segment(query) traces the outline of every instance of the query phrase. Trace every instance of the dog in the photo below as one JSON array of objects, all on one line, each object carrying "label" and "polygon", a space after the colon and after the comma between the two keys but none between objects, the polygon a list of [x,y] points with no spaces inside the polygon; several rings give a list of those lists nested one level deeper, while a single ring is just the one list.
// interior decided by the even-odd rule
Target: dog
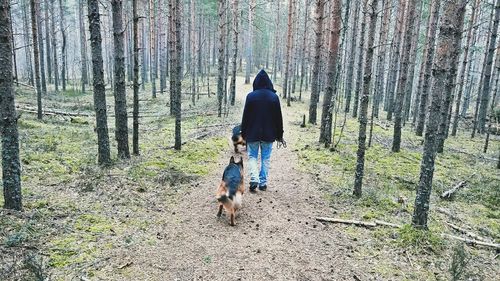
[{"label": "dog", "polygon": [[235,153],[239,153],[238,149],[238,145],[246,146],[246,142],[243,138],[241,134],[241,125],[236,125],[232,130],[232,138],[231,138],[233,142],[234,148]]},{"label": "dog", "polygon": [[229,163],[226,167],[223,174],[221,182],[217,190],[216,194],[216,198],[218,202],[219,208],[217,215],[218,218],[222,215],[222,211],[224,208],[226,212],[230,217],[230,225],[233,226],[235,225],[235,219],[236,211],[241,208],[242,202],[242,198],[244,191],[243,166],[243,160],[240,156],[240,162],[235,162],[234,156],[232,156]]}]

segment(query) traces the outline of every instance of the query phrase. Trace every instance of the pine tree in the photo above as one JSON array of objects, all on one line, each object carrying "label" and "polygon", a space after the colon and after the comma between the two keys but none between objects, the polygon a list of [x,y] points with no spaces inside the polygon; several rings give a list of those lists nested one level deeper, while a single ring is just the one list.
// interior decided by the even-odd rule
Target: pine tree
[{"label": "pine tree", "polygon": [[311,124],[316,124],[317,114],[317,105],[319,101],[319,94],[320,90],[319,79],[319,74],[321,66],[321,52],[323,36],[323,20],[324,8],[325,4],[324,0],[316,0],[316,16],[315,45],[315,50],[313,59],[313,63],[311,83],[311,94],[309,110],[309,115],[308,122]]}]

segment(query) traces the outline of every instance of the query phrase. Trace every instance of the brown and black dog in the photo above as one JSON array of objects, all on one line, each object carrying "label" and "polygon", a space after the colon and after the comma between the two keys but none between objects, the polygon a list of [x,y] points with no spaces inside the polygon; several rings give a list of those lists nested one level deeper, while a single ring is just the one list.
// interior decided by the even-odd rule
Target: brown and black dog
[{"label": "brown and black dog", "polygon": [[231,138],[233,142],[234,148],[235,153],[239,153],[238,149],[238,145],[246,146],[246,142],[243,138],[241,134],[241,125],[236,125],[232,130],[232,138]]},{"label": "brown and black dog", "polygon": [[217,214],[219,218],[222,214],[222,210],[225,209],[227,214],[229,214],[230,218],[230,225],[233,226],[235,225],[235,214],[238,209],[241,208],[242,202],[242,196],[244,192],[243,165],[243,160],[240,156],[240,162],[235,162],[234,157],[232,156],[228,165],[225,169],[222,178],[222,180],[217,190],[216,194],[216,198],[218,202],[219,206],[219,210]]}]

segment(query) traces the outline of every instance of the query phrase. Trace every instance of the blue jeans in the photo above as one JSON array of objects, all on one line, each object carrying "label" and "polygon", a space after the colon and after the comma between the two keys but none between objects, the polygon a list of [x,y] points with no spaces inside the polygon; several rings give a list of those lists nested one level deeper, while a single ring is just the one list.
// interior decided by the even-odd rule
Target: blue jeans
[{"label": "blue jeans", "polygon": [[[249,164],[250,183],[256,183],[260,186],[264,186],[267,185],[267,178],[270,164],[270,160],[272,149],[273,142],[266,142],[258,141],[256,142],[251,142],[247,143],[247,148],[249,159]],[[259,148],[261,151],[261,166],[259,173],[258,164]]]}]

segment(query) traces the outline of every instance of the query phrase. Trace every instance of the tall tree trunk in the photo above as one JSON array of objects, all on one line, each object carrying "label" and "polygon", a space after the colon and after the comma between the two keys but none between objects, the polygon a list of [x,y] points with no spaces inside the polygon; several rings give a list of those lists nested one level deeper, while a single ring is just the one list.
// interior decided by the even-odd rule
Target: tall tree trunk
[{"label": "tall tree trunk", "polygon": [[125,30],[122,22],[123,6],[122,0],[111,0],[113,18],[114,56],[114,88],[115,110],[115,137],[117,142],[118,156],[120,158],[130,158],[128,139],[128,123],[126,97],[124,54],[124,34]]},{"label": "tall tree trunk", "polygon": [[142,49],[141,51],[142,57],[141,80],[141,86],[142,90],[145,90],[145,85],[148,81],[148,77],[147,73],[148,69],[147,64],[148,66],[148,58],[146,50],[147,43],[147,39],[146,34],[147,34],[145,25],[143,21],[145,20],[141,21],[141,29]]},{"label": "tall tree trunk", "polygon": [[25,59],[29,84],[33,86],[35,85],[34,80],[34,76],[31,55],[31,50],[30,25],[28,14],[30,7],[29,3],[24,2],[22,6],[23,12],[23,24],[24,42],[25,46],[26,44],[25,53]]},{"label": "tall tree trunk", "polygon": [[389,24],[389,20],[391,12],[389,5],[386,5],[386,0],[382,0],[382,13],[383,13],[380,30],[379,37],[379,48],[377,60],[375,80],[374,94],[373,103],[373,113],[374,117],[378,118],[379,114],[379,105],[383,95],[384,89],[385,74],[386,56],[386,43],[388,35]]},{"label": "tall tree trunk", "polygon": [[[156,26],[155,21],[156,9],[155,10],[156,4],[153,0],[149,0],[149,14],[150,18],[149,23],[149,34],[150,42],[149,46],[150,56],[150,78],[151,84],[152,98],[156,98],[156,72],[155,74],[156,66],[156,62],[157,58],[155,57],[156,51],[155,53],[156,45]],[[171,101],[171,114],[173,114],[172,105],[172,98]],[[171,98],[173,93],[170,93]]]},{"label": "tall tree trunk", "polygon": [[438,40],[436,57],[433,64],[433,75],[431,103],[429,117],[427,120],[423,154],[421,163],[420,178],[418,186],[412,222],[413,227],[427,229],[427,225],[428,215],[434,170],[434,165],[436,153],[437,129],[438,131],[442,99],[443,101],[450,78],[450,73],[452,60],[453,46],[456,42],[462,31],[460,26],[463,26],[463,21],[465,10],[467,0],[462,0],[458,1],[444,1],[444,12]]},{"label": "tall tree trunk", "polygon": [[[366,16],[365,12],[369,8],[363,5],[362,10],[363,18],[361,22],[361,29],[359,45],[358,61],[358,65],[356,77],[357,77],[354,94],[352,117],[355,118],[358,116],[359,96],[361,89],[362,82],[363,78],[363,65],[364,49],[366,26]],[[365,2],[365,4],[369,2]]]},{"label": "tall tree trunk", "polygon": [[424,55],[424,60],[422,64],[420,77],[419,84],[417,88],[417,92],[420,96],[420,101],[418,111],[418,121],[416,129],[416,136],[422,136],[423,134],[425,121],[426,119],[427,106],[429,98],[428,96],[430,91],[432,62],[434,58],[436,34],[439,17],[440,6],[441,0],[437,0],[432,2],[431,13],[427,35],[427,42],[425,46]]},{"label": "tall tree trunk", "polygon": [[62,38],[61,55],[62,64],[61,67],[61,74],[62,90],[66,92],[66,32],[64,24],[64,9],[63,0],[59,0],[60,12],[60,17],[59,21],[61,34]]},{"label": "tall tree trunk", "polygon": [[493,90],[493,95],[489,110],[489,118],[488,125],[486,129],[486,135],[483,153],[487,153],[488,147],[489,145],[490,135],[492,128],[492,123],[497,122],[496,120],[495,111],[496,103],[496,99],[498,92],[500,73],[500,54],[498,51],[496,55],[495,66],[495,74],[496,78],[494,84],[495,86]]},{"label": "tall tree trunk", "polygon": [[[138,0],[132,0],[133,10],[133,44],[134,52],[133,57],[134,62],[133,69],[133,155],[139,155],[139,51],[140,49],[138,35],[138,31],[139,17],[138,13],[137,4]],[[144,61],[143,63],[143,69],[144,67]]]},{"label": "tall tree trunk", "polygon": [[302,99],[302,93],[304,78],[306,74],[306,66],[305,68],[306,61],[306,57],[308,32],[309,12],[309,7],[310,3],[309,0],[305,0],[304,19],[302,43],[302,49],[300,58],[301,62],[300,63],[301,67],[300,72],[300,76],[299,97],[299,101],[303,100]]},{"label": "tall tree trunk", "polygon": [[354,80],[354,60],[356,56],[356,39],[358,35],[358,30],[359,12],[361,5],[358,0],[353,4],[356,5],[356,9],[354,11],[354,17],[351,38],[351,44],[349,47],[349,61],[347,64],[345,91],[346,100],[345,103],[345,112],[349,112],[351,108],[352,84]]},{"label": "tall tree trunk", "polygon": [[[472,33],[475,23],[476,14],[481,0],[476,0],[472,8],[472,13],[469,26],[467,33],[467,37],[466,42],[464,48],[464,54],[462,62],[462,66],[458,80],[458,90],[453,121],[451,136],[456,136],[458,126],[459,118],[460,107],[464,85],[466,67],[468,62],[469,50],[471,45]],[[473,62],[469,62],[469,66],[470,64]]]},{"label": "tall tree trunk", "polygon": [[55,91],[58,92],[59,90],[59,72],[58,65],[57,48],[56,31],[55,25],[56,25],[54,5],[55,0],[48,0],[50,4],[50,8],[52,12],[51,15],[51,33],[54,35],[51,37],[52,45],[52,50],[53,54],[52,54],[54,70],[54,79]]},{"label": "tall tree trunk", "polygon": [[495,50],[498,28],[500,20],[500,0],[497,0],[495,7],[495,15],[492,28],[490,31],[490,35],[491,37],[489,42],[487,59],[485,73],[483,79],[482,92],[481,97],[481,101],[479,110],[478,123],[478,128],[480,133],[482,134],[485,132],[486,118],[491,89],[490,85],[492,72],[493,57]]},{"label": "tall tree trunk", "polygon": [[246,47],[246,56],[247,54],[246,61],[245,81],[245,85],[250,83],[250,77],[251,71],[253,64],[253,15],[254,9],[256,5],[254,0],[249,0],[248,21],[248,33]]},{"label": "tall tree trunk", "polygon": [[36,10],[37,27],[38,37],[38,48],[39,52],[40,72],[41,85],[42,91],[42,95],[45,96],[47,91],[46,83],[45,66],[44,44],[43,37],[41,10],[40,0],[36,0]]},{"label": "tall tree trunk", "polygon": [[417,52],[419,43],[421,22],[422,6],[422,1],[416,1],[415,22],[415,26],[413,27],[412,42],[412,47],[410,52],[409,63],[409,71],[407,75],[408,78],[406,84],[405,89],[405,93],[403,111],[403,126],[409,120],[413,90],[415,72],[417,56]]},{"label": "tall tree trunk", "polygon": [[218,9],[218,32],[219,36],[218,55],[218,70],[217,89],[218,111],[218,117],[222,117],[222,103],[224,92],[223,93],[224,87],[224,53],[225,39],[226,41],[225,35],[226,33],[224,28],[225,26],[225,19],[224,15],[225,11],[225,0],[218,0],[219,4]]},{"label": "tall tree trunk", "polygon": [[80,44],[81,66],[81,82],[82,92],[85,92],[85,88],[88,83],[87,64],[87,42],[85,26],[84,17],[84,0],[79,0],[79,16],[80,38]]},{"label": "tall tree trunk", "polygon": [[170,68],[171,73],[170,76],[170,91],[174,93],[174,99],[173,104],[175,119],[175,143],[174,147],[177,151],[181,149],[181,100],[182,62],[181,56],[182,48],[182,43],[180,34],[181,30],[180,15],[181,13],[180,0],[169,0],[170,15],[170,28],[171,32],[170,56],[171,63]]},{"label": "tall tree trunk", "polygon": [[402,41],[402,36],[404,29],[405,16],[407,0],[400,0],[398,8],[397,19],[394,34],[395,32],[395,36],[392,45],[392,59],[390,63],[390,68],[388,80],[388,84],[386,88],[387,114],[387,119],[392,121],[392,117],[394,109],[394,95],[395,91],[397,91],[398,65],[400,65],[400,60],[401,56],[400,52]]},{"label": "tall tree trunk", "polygon": [[311,124],[316,124],[317,114],[317,105],[319,101],[319,94],[320,90],[319,79],[319,74],[321,66],[321,51],[323,36],[323,20],[324,8],[325,4],[324,0],[316,0],[316,19],[316,28],[315,32],[316,36],[315,41],[315,51],[313,61],[311,88],[311,94],[309,110],[309,115],[308,122]]},{"label": "tall tree trunk", "polygon": [[278,65],[277,66],[279,53],[280,48],[278,47],[280,44],[279,40],[280,28],[280,6],[281,1],[277,1],[276,6],[277,4],[276,13],[276,21],[274,33],[275,38],[274,39],[274,46],[273,67],[273,81],[276,81],[277,77]]},{"label": "tall tree trunk", "polygon": [[323,143],[328,147],[331,143],[331,123],[333,104],[332,105],[333,94],[337,86],[335,82],[335,77],[337,74],[337,62],[339,55],[339,42],[341,22],[342,20],[341,13],[342,11],[341,0],[335,0],[331,5],[331,9],[330,16],[331,14],[330,30],[328,54],[327,79],[327,83],[323,100],[321,121],[319,142]]},{"label": "tall tree trunk", "polygon": [[191,12],[190,13],[191,23],[192,23],[190,28],[191,32],[191,35],[189,39],[190,41],[192,54],[191,55],[191,64],[190,68],[191,74],[191,101],[193,105],[195,104],[196,90],[197,59],[196,54],[197,56],[196,45],[197,47],[196,40],[196,19],[195,0],[190,0],[190,8]]},{"label": "tall tree trunk", "polygon": [[[4,208],[22,211],[21,176],[21,169],[19,157],[19,146],[18,127],[17,122],[18,118],[15,108],[15,98],[13,84],[13,75],[12,71],[13,67],[12,52],[13,52],[12,33],[10,15],[10,0],[0,0],[0,62],[0,89],[2,102],[0,102],[0,124],[2,143],[2,176],[3,186]],[[32,0],[32,10],[35,2]]]},{"label": "tall tree trunk", "polygon": [[102,52],[102,43],[100,27],[100,23],[99,4],[98,0],[87,0],[90,35],[92,60],[93,78],[93,86],[94,106],[96,113],[96,129],[98,140],[98,164],[105,166],[111,164],[109,140],[107,120],[104,74]]},{"label": "tall tree trunk", "polygon": [[35,0],[30,0],[31,22],[32,29],[33,49],[34,62],[35,72],[35,76],[37,99],[37,118],[42,120],[42,91],[40,77],[40,65],[39,54],[38,33],[37,18],[36,5]]},{"label": "tall tree trunk", "polygon": [[402,112],[405,93],[405,89],[408,78],[408,68],[410,56],[412,45],[412,39],[413,31],[415,27],[415,10],[416,0],[409,0],[407,9],[408,11],[407,19],[406,23],[406,27],[402,57],[401,58],[401,62],[398,86],[396,95],[394,112],[395,116],[395,120],[393,137],[392,148],[392,152],[400,152],[403,111]]},{"label": "tall tree trunk", "polygon": [[370,11],[370,17],[368,37],[367,52],[365,60],[365,67],[363,81],[363,92],[361,98],[359,120],[359,126],[358,145],[355,178],[353,194],[359,198],[362,194],[362,182],[364,174],[364,162],[366,146],[366,129],[368,121],[367,115],[370,90],[370,85],[372,81],[372,65],[374,49],[374,40],[376,27],[377,15],[376,11],[377,7],[377,0],[372,0],[369,6],[368,4],[368,0],[365,0],[364,6],[367,11]]},{"label": "tall tree trunk", "polygon": [[[45,23],[44,21],[45,33],[45,41],[46,51],[47,71],[48,80],[49,84],[51,84],[53,80],[52,79],[52,72],[51,51],[51,47],[50,40],[51,36],[50,33],[49,16],[48,12],[49,8],[49,1],[51,0],[45,0],[44,3],[44,17]],[[56,35],[51,35],[54,36]]]},{"label": "tall tree trunk", "polygon": [[[459,63],[460,54],[461,46],[461,32],[455,35],[455,40],[453,43],[452,48],[453,52],[451,53],[450,62],[449,79],[448,83],[446,87],[446,94],[444,102],[442,106],[437,141],[437,152],[441,154],[444,150],[444,142],[448,135],[451,112],[452,107],[453,95],[456,84],[457,67]],[[457,30],[463,31],[465,11],[458,20],[458,25]],[[466,5],[466,2],[463,3]]]},{"label": "tall tree trunk", "polygon": [[235,100],[236,90],[235,91],[236,83],[237,62],[238,50],[238,37],[239,33],[238,26],[239,21],[238,18],[238,0],[233,0],[232,3],[232,9],[233,15],[232,13],[233,27],[233,46],[232,67],[232,71],[230,89],[230,103],[232,106],[235,104]]},{"label": "tall tree trunk", "polygon": [[290,106],[290,94],[288,88],[288,81],[290,76],[290,72],[291,56],[293,45],[293,30],[292,32],[293,24],[293,20],[295,5],[295,0],[289,0],[288,15],[288,22],[286,50],[285,61],[285,74],[283,82],[283,97],[287,98],[287,106]]}]

